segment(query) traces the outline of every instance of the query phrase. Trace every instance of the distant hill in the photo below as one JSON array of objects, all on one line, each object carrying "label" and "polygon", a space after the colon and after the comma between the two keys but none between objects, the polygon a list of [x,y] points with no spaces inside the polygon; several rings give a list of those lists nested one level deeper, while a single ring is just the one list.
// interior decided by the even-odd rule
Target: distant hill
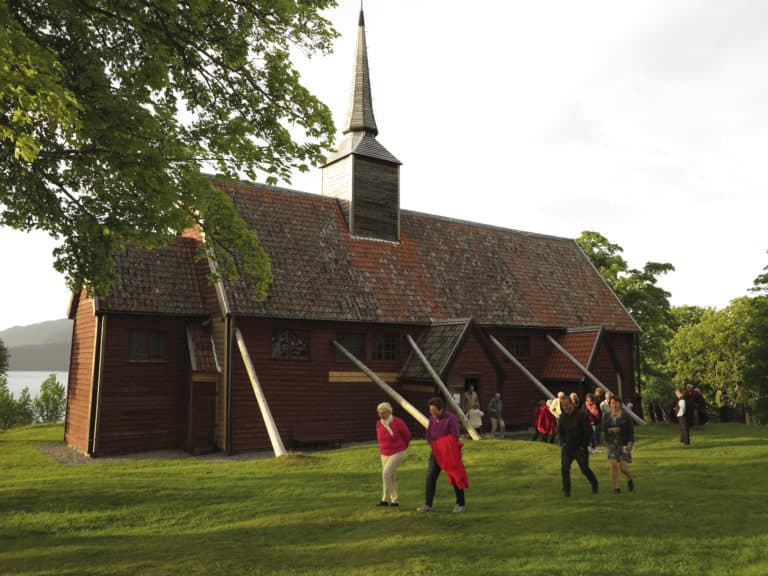
[{"label": "distant hill", "polygon": [[39,371],[67,371],[69,366],[72,330],[72,321],[68,319],[60,319],[24,326],[16,326],[0,331],[0,338],[10,353],[9,370],[14,371],[34,370]]}]

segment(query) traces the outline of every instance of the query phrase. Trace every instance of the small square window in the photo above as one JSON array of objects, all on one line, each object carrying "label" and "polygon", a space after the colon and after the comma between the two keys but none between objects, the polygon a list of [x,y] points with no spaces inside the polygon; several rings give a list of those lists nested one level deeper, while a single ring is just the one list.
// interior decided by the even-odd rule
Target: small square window
[{"label": "small square window", "polygon": [[167,337],[166,332],[142,330],[131,330],[129,333],[129,344],[128,357],[129,361],[156,362],[161,362],[166,361],[166,341]]},{"label": "small square window", "polygon": [[372,345],[372,354],[373,360],[397,360],[399,357],[399,350],[398,346],[399,338],[397,334],[377,334],[373,336]]},{"label": "small square window", "polygon": [[308,359],[309,351],[309,332],[305,330],[275,329],[272,336],[272,358]]},{"label": "small square window", "polygon": [[[365,342],[363,334],[351,333],[337,333],[337,340],[343,347],[360,360],[364,360],[364,346]],[[345,360],[348,358],[337,349],[336,354],[336,360]]]},{"label": "small square window", "polygon": [[504,339],[504,344],[507,350],[514,356],[519,359],[529,357],[530,351],[530,338],[527,336],[509,336]]}]

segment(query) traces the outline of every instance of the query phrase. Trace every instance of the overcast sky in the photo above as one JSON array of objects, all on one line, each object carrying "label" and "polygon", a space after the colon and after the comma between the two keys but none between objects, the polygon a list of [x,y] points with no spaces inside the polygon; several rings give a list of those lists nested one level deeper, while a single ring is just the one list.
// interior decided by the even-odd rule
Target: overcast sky
[{"label": "overcast sky", "polygon": [[[744,296],[768,262],[768,164],[765,160],[768,143],[768,3],[761,0],[646,0],[642,2],[581,0],[443,2],[420,0],[365,0],[365,19],[378,140],[401,161],[401,208],[521,230],[574,238],[586,229],[598,232],[622,248],[630,267],[640,268],[648,261],[672,263],[677,270],[660,280],[675,305],[726,306],[735,297]],[[0,228],[1,265],[6,274],[0,286],[0,328],[65,317],[70,299],[61,276],[52,270],[51,243],[42,235],[25,235]],[[305,84],[331,107],[339,129],[347,116],[360,0],[342,0],[329,16],[341,34],[334,55],[299,62]],[[315,170],[295,178],[290,188],[320,193],[320,172]]]}]

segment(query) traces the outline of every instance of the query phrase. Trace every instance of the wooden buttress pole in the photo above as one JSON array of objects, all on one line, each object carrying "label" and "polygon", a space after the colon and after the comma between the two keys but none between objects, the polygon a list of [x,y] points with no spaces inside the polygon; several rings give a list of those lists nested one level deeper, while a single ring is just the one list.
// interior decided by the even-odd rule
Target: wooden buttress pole
[{"label": "wooden buttress pole", "polygon": [[410,403],[401,395],[378,376],[350,352],[335,340],[330,341],[334,347],[351,361],[375,383],[407,412],[420,424],[426,429],[429,423],[428,419],[414,406]]},{"label": "wooden buttress pole", "polygon": [[439,376],[434,370],[415,342],[410,335],[406,335],[408,341],[411,346],[446,398],[448,404],[465,427],[470,436],[473,440],[480,440],[481,437],[473,426],[469,422],[467,417],[455,401],[447,386],[443,383]]},{"label": "wooden buttress pole", "polygon": [[240,352],[262,415],[267,429],[268,434],[274,450],[275,456],[282,456],[287,454],[287,453],[263,391],[250,358],[245,342],[239,328],[235,328],[235,335]]}]

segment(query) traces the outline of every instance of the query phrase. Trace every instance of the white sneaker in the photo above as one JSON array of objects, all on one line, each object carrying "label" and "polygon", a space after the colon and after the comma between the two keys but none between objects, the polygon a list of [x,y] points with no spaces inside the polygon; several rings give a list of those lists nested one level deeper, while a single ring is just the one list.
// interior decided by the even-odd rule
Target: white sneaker
[{"label": "white sneaker", "polygon": [[431,510],[431,506],[425,505],[418,507],[417,510],[419,512],[424,512],[422,513],[428,512]]},{"label": "white sneaker", "polygon": [[465,512],[465,506],[463,506],[456,504],[453,509],[453,513],[461,513]]}]

